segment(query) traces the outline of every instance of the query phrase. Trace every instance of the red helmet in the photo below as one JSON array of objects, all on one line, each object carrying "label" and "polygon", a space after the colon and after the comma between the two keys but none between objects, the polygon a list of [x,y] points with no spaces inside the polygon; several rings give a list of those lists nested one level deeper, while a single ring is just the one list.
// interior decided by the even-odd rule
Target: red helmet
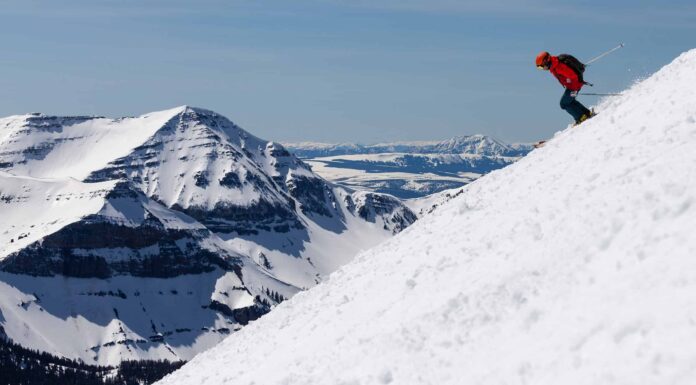
[{"label": "red helmet", "polygon": [[549,61],[551,56],[548,52],[544,51],[537,55],[535,63],[538,68],[543,68],[547,67]]}]

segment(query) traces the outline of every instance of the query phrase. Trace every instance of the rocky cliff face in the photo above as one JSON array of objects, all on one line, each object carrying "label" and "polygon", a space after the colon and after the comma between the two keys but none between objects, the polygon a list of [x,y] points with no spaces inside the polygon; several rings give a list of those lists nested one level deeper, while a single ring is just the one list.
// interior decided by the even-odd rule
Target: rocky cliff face
[{"label": "rocky cliff face", "polygon": [[183,226],[175,221],[175,214],[161,215],[167,211],[130,186],[128,182],[119,182],[104,196],[104,206],[99,212],[89,215],[54,232],[5,257],[0,263],[0,269],[11,273],[43,276],[62,275],[68,277],[91,278],[105,278],[125,274],[140,277],[168,278],[184,274],[196,274],[213,271],[216,267],[232,272],[240,257],[226,251],[222,242],[208,229],[203,226]]},{"label": "rocky cliff face", "polygon": [[403,230],[417,220],[416,215],[410,210],[404,207],[400,200],[386,194],[381,194],[360,192],[355,194],[349,199],[352,202],[348,204],[359,217],[369,222],[374,223],[380,221],[384,223],[384,229],[396,234]]}]

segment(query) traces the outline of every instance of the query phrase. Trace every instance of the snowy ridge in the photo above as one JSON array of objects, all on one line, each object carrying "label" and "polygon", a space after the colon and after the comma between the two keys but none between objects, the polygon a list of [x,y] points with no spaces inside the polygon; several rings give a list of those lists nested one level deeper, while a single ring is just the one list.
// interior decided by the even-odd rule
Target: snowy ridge
[{"label": "snowy ridge", "polygon": [[59,117],[36,114],[9,117],[0,119],[0,166],[15,175],[25,175],[42,178],[74,178],[82,181],[91,171],[104,167],[109,161],[125,155],[150,137],[185,107],[179,107],[174,109],[147,114],[137,118],[110,119],[98,117]]},{"label": "snowy ridge", "polygon": [[[278,202],[287,200],[271,188],[262,185],[270,169],[265,169],[266,164],[263,160],[266,143],[246,132],[225,118],[211,111],[195,108],[185,107],[165,125],[128,155],[113,161],[104,169],[93,172],[88,179],[97,180],[124,176],[136,181],[141,189],[169,206],[176,205],[183,207],[198,206],[204,209],[212,209],[221,201],[230,201],[240,204],[248,204],[263,197]],[[244,180],[258,180],[258,183],[244,184]]]},{"label": "snowy ridge", "polygon": [[162,380],[161,384],[366,384],[586,384],[610,383],[691,384],[696,374],[696,349],[691,342],[696,338],[696,302],[693,294],[696,289],[696,168],[696,89],[696,50],[692,50],[619,96],[596,105],[599,115],[577,128],[562,131],[544,147],[506,168],[491,173],[464,188],[464,192],[392,239],[363,254],[331,276],[329,281],[297,296]]}]

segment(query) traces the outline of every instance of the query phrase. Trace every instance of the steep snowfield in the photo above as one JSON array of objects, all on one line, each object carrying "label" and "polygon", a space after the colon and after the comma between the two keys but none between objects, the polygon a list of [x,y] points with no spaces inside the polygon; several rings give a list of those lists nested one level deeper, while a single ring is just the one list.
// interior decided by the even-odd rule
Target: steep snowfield
[{"label": "steep snowfield", "polygon": [[439,208],[396,237],[363,254],[319,286],[298,295],[163,380],[162,384],[515,384],[692,384],[696,375],[696,253],[696,97],[696,50],[692,50],[618,97],[597,105],[598,116],[580,127],[559,132],[548,145],[507,168],[492,173],[467,186],[464,193]]}]

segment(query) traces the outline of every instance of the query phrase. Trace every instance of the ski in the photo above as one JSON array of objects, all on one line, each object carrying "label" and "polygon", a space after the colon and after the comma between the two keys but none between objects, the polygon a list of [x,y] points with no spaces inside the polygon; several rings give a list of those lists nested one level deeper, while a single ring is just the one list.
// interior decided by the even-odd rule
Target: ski
[{"label": "ski", "polygon": [[[574,123],[571,128],[574,128],[591,119],[597,115],[599,114],[593,110],[595,109],[591,109],[590,112],[589,116],[586,117],[578,122]],[[532,146],[536,149],[543,147],[549,141],[547,140],[540,140],[540,141],[533,143]]]}]

